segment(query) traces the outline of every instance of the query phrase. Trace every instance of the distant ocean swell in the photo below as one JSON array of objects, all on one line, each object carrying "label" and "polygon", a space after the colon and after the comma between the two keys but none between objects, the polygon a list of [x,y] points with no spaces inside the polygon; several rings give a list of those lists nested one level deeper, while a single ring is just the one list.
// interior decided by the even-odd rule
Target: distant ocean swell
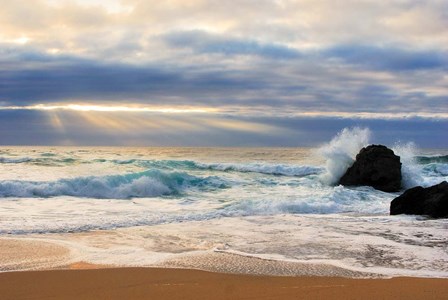
[{"label": "distant ocean swell", "polygon": [[[189,170],[207,170],[229,172],[258,173],[270,175],[295,176],[305,176],[326,173],[327,178],[323,180],[333,185],[353,162],[355,154],[366,142],[354,147],[352,152],[345,144],[339,145],[334,145],[341,141],[338,140],[318,150],[320,155],[327,158],[327,162],[326,166],[306,166],[282,164],[256,163],[202,163],[189,160],[150,160],[138,159],[116,160],[99,159],[85,160],[74,158],[59,158],[45,154],[43,158],[23,157],[0,157],[0,164],[26,164],[48,166],[65,166],[75,164],[109,163],[119,165],[132,165],[147,169],[156,169],[176,171]],[[412,156],[412,153],[400,153],[401,149],[395,149],[398,154],[402,156],[403,172],[419,172],[433,173],[436,175],[448,176],[448,155],[422,156]]]},{"label": "distant ocean swell", "polygon": [[205,164],[195,163],[195,166],[198,168],[220,171],[251,172],[265,174],[279,175],[290,176],[305,176],[322,173],[324,169],[320,167],[308,166],[298,166],[279,164],[281,165],[271,164],[263,164],[259,163],[243,164],[219,163],[213,164]]},{"label": "distant ocean swell", "polygon": [[108,161],[117,164],[133,164],[141,167],[177,170],[181,169],[188,170],[199,170],[226,171],[231,171],[247,173],[256,173],[289,176],[305,176],[314,174],[318,174],[323,171],[324,168],[312,166],[303,166],[280,164],[258,163],[248,163],[244,164],[232,163],[210,163],[212,164],[203,163],[187,160],[145,160],[132,159],[128,160],[114,160]]},{"label": "distant ocean swell", "polygon": [[85,163],[89,163],[86,161],[81,161],[74,158],[59,158],[61,159],[55,158],[45,157],[41,158],[23,157],[0,157],[0,164],[15,164],[26,163],[35,165],[52,166],[52,165],[57,166],[62,164]]},{"label": "distant ocean swell", "polygon": [[117,160],[95,159],[90,161],[71,158],[65,158],[61,159],[53,158],[32,158],[28,157],[16,158],[12,158],[0,157],[0,163],[16,164],[23,163],[51,166],[51,165],[58,166],[62,164],[70,164],[81,163],[85,164],[94,163],[111,163],[121,165],[133,165],[146,168],[164,169],[173,170],[192,170],[196,169],[205,170],[248,172],[267,174],[290,176],[305,176],[322,172],[324,168],[312,166],[300,166],[281,164],[255,163],[242,164],[234,163],[215,163],[209,164],[186,160],[145,160],[139,159]]},{"label": "distant ocean swell", "polygon": [[417,156],[415,157],[417,162],[421,164],[436,163],[443,163],[447,164],[448,162],[448,155],[437,155],[433,156]]}]

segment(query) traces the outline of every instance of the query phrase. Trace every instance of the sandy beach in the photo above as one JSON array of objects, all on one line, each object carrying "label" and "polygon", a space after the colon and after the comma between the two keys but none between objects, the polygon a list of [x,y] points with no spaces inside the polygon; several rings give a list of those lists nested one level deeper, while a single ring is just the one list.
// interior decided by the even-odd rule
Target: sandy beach
[{"label": "sandy beach", "polygon": [[[74,261],[70,257],[70,250],[52,243],[35,240],[0,239],[0,263],[4,272],[0,273],[0,299],[148,299],[339,299],[445,299],[448,292],[448,279],[407,277],[381,278],[372,274],[353,272],[330,266],[320,265],[297,264],[243,257],[221,253],[183,257],[167,261],[159,267],[120,267],[95,264],[83,261]],[[265,274],[282,274],[287,276],[271,276]]]},{"label": "sandy beach", "polygon": [[448,279],[410,278],[372,279],[354,279],[330,277],[279,277],[238,275],[207,272],[198,270],[151,268],[111,268],[109,269],[60,270],[41,271],[9,272],[0,274],[0,294],[2,299],[155,299],[312,299],[446,299],[448,292]]}]

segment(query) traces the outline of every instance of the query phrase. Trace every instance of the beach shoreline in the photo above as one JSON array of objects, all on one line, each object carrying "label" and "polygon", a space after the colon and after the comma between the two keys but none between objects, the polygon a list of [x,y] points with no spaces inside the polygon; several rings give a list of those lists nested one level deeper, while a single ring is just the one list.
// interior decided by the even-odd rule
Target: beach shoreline
[{"label": "beach shoreline", "polygon": [[448,278],[396,277],[386,278],[379,275],[346,271],[322,264],[304,264],[273,261],[222,253],[194,256],[187,259],[172,259],[159,266],[151,266],[135,267],[98,264],[87,261],[76,261],[75,257],[70,258],[70,250],[53,243],[28,239],[2,238],[0,242],[0,251],[4,261],[10,260],[11,267],[0,272],[0,291],[1,299],[106,299],[269,299],[445,299],[448,292]]},{"label": "beach shoreline", "polygon": [[[140,256],[149,256],[147,261],[142,260],[133,262],[128,259],[124,260],[122,255],[128,255],[131,250],[120,248],[121,253],[117,254],[111,247],[100,244],[102,248],[95,248],[93,256],[86,253],[88,244],[72,244],[80,238],[73,234],[57,236],[42,235],[42,237],[34,236],[0,238],[0,272],[11,272],[86,269],[123,268],[162,268],[199,270],[208,272],[228,274],[263,276],[305,276],[359,278],[384,278],[388,277],[381,274],[353,270],[326,262],[308,262],[288,261],[277,259],[270,259],[217,250],[209,250],[172,253],[164,253],[150,252],[140,253]],[[110,232],[95,232],[88,234],[82,232],[81,236],[87,241],[92,242],[100,235],[107,236],[117,233],[112,231]],[[107,251],[100,258],[98,251]],[[118,256],[106,256],[113,252]]]}]

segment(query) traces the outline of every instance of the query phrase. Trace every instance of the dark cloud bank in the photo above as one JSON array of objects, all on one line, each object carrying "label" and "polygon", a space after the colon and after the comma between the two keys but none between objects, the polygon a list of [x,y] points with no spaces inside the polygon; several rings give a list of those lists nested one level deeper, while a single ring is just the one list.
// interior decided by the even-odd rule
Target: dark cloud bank
[{"label": "dark cloud bank", "polygon": [[[219,146],[312,146],[326,141],[344,127],[363,126],[371,128],[377,140],[388,144],[398,141],[413,141],[424,147],[448,147],[446,136],[448,119],[375,119],[365,120],[357,118],[357,112],[384,113],[416,112],[446,113],[448,94],[439,93],[435,95],[422,89],[415,91],[401,90],[394,81],[377,81],[356,76],[359,71],[387,72],[396,80],[429,85],[441,80],[448,69],[447,54],[439,51],[418,51],[404,48],[357,45],[344,45],[312,52],[302,52],[282,45],[209,34],[201,31],[170,32],[160,37],[169,47],[180,51],[189,50],[193,56],[203,56],[209,62],[202,65],[181,61],[136,64],[102,61],[71,56],[54,56],[37,51],[8,48],[0,44],[0,106],[24,106],[42,103],[64,103],[79,102],[120,105],[128,104],[205,106],[229,111],[235,107],[245,112],[213,117],[262,125],[268,125],[279,130],[263,132],[263,129],[248,131],[229,128],[205,127],[196,131],[183,128],[154,130],[141,129],[128,132],[106,130],[87,123],[74,113],[60,113],[58,117],[64,122],[63,130],[51,124],[48,112],[19,110],[0,110],[0,145],[48,145],[69,144],[92,145]],[[353,113],[353,118],[309,117],[284,117],[284,111],[293,112],[320,111]],[[179,116],[170,117],[193,123],[200,121],[203,115]],[[246,65],[233,64],[227,59],[245,57],[252,58]],[[226,61],[210,62],[210,55],[222,56]],[[265,117],[255,117],[257,111],[264,111]],[[157,116],[162,120],[168,116]]]}]

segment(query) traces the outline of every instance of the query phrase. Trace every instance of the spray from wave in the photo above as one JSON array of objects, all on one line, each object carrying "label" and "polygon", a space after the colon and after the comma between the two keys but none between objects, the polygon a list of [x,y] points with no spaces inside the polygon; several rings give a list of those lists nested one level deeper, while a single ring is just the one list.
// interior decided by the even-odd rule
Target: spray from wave
[{"label": "spray from wave", "polygon": [[318,149],[318,154],[326,159],[326,172],[320,176],[320,179],[324,184],[335,185],[338,181],[346,171],[353,163],[356,156],[361,149],[369,144],[371,133],[368,128],[363,128],[356,127],[352,128],[345,128],[341,131],[327,144]]},{"label": "spray from wave", "polygon": [[400,156],[400,160],[402,164],[402,169],[401,167],[402,175],[402,186],[407,189],[422,184],[423,180],[421,173],[421,167],[418,166],[415,154],[417,151],[417,147],[413,142],[403,143],[397,142],[392,149],[396,155]]},{"label": "spray from wave", "polygon": [[448,166],[446,158],[446,155],[432,156],[415,156],[420,151],[414,143],[410,142],[411,143],[398,143],[394,145],[393,149],[396,154],[399,155],[402,163],[402,180],[403,188],[408,189],[417,186],[421,186],[428,187],[439,183],[446,179],[443,177],[448,175]]},{"label": "spray from wave", "polygon": [[[340,132],[327,144],[318,149],[318,154],[326,159],[326,171],[320,177],[321,182],[328,185],[335,185],[347,170],[353,163],[360,149],[368,145],[371,134],[369,128],[360,128],[356,127],[351,129],[345,128]],[[392,148],[395,154],[400,156],[402,176],[402,188],[407,189],[417,186],[422,186],[427,187],[439,183],[442,177],[447,175],[448,169],[446,162],[447,155],[425,156],[416,156],[419,150],[413,142],[403,143],[398,141]]]}]

